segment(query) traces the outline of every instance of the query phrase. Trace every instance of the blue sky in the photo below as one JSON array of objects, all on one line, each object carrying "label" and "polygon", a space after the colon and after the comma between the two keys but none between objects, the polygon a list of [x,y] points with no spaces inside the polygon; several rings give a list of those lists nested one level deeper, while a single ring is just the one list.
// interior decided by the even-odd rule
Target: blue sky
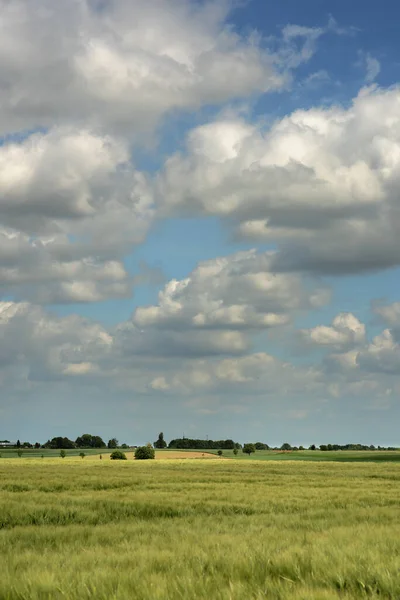
[{"label": "blue sky", "polygon": [[181,435],[302,444],[359,441],[365,443],[400,445],[397,430],[400,357],[400,213],[400,69],[397,3],[353,2],[301,2],[160,0],[149,6],[144,0],[104,2],[100,11],[93,2],[51,4],[42,0],[34,13],[29,1],[11,1],[4,17],[7,34],[0,42],[0,203],[0,415],[0,437],[43,441],[54,434],[75,437],[85,431],[134,443],[148,442],[163,430],[167,439]]}]

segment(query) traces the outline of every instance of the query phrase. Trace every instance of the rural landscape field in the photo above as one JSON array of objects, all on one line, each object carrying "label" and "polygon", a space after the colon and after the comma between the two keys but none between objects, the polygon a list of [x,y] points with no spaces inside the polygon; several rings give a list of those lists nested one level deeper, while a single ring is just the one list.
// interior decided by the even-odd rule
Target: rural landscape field
[{"label": "rural landscape field", "polygon": [[[313,600],[363,598],[398,599],[400,595],[400,527],[399,518],[400,464],[396,462],[276,461],[249,459],[237,460],[214,457],[210,460],[193,459],[177,460],[134,461],[130,452],[127,461],[109,461],[107,456],[52,458],[0,460],[0,547],[1,563],[0,596],[1,600],[88,599],[192,600],[197,599],[246,600],[267,598]],[[158,452],[157,459],[168,454]]]}]

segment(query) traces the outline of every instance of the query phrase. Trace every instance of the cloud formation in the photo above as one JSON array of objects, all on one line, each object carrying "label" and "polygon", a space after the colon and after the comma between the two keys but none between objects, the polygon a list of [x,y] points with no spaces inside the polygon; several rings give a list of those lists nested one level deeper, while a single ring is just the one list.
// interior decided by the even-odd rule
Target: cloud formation
[{"label": "cloud formation", "polygon": [[194,129],[188,136],[186,154],[176,154],[167,161],[164,172],[159,181],[159,193],[164,203],[165,211],[218,216],[236,225],[238,235],[248,240],[278,243],[280,251],[276,256],[275,268],[279,270],[301,270],[328,274],[354,273],[391,267],[399,264],[400,223],[398,205],[400,187],[399,172],[400,122],[399,115],[400,93],[398,88],[388,89],[370,88],[362,91],[349,108],[333,107],[297,111],[277,122],[266,131],[241,119],[220,120]]},{"label": "cloud formation", "polygon": [[286,80],[275,64],[274,57],[259,45],[255,37],[243,38],[225,23],[232,5],[229,1],[197,3],[184,0],[137,0],[133,3],[120,0],[102,2],[95,0],[59,0],[56,4],[50,0],[40,0],[33,5],[29,0],[1,0],[2,22],[0,32],[0,103],[1,107],[0,130],[4,132],[67,124],[91,126],[108,131],[131,132],[150,131],[163,115],[172,110],[196,109],[204,104],[217,104],[237,98],[281,88]]},{"label": "cloud formation", "polygon": [[147,177],[131,165],[127,143],[113,137],[96,135],[86,130],[55,128],[46,133],[36,133],[19,142],[9,142],[0,147],[0,248],[2,259],[0,270],[0,290],[37,302],[86,302],[131,295],[131,282],[121,261],[122,256],[133,246],[143,241],[154,216],[153,195]]}]

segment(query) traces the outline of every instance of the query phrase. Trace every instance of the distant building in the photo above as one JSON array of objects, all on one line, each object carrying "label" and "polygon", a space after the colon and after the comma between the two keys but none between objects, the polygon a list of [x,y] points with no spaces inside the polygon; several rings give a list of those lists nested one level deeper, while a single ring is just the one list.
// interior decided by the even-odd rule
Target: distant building
[{"label": "distant building", "polygon": [[0,448],[8,448],[15,447],[16,443],[17,442],[11,442],[6,440],[4,441],[0,441]]}]

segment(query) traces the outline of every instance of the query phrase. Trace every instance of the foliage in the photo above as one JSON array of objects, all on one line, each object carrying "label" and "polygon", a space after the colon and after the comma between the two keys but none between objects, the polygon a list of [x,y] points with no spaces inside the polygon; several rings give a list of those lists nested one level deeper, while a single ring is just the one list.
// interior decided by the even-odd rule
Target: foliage
[{"label": "foliage", "polygon": [[18,456],[21,457],[22,457],[23,453],[21,449],[20,448],[17,452]]},{"label": "foliage", "polygon": [[112,460],[127,460],[125,453],[120,450],[115,450],[111,453],[110,458]]},{"label": "foliage", "polygon": [[79,448],[102,448],[107,446],[100,436],[96,436],[89,434],[84,434],[78,437],[75,441],[76,446]]},{"label": "foliage", "polygon": [[235,456],[238,454],[238,449],[236,448],[234,448],[233,453]]},{"label": "foliage", "polygon": [[155,452],[153,447],[149,444],[145,445],[147,446],[141,446],[136,449],[135,454],[135,459],[139,460],[154,459],[155,457]]},{"label": "foliage", "polygon": [[121,446],[121,449],[129,449],[129,446],[125,443],[124,442]]},{"label": "foliage", "polygon": [[71,440],[66,437],[55,437],[47,441],[43,446],[43,448],[60,449],[71,449],[75,448],[75,443]]},{"label": "foliage", "polygon": [[80,452],[79,456],[83,459],[85,457],[85,453],[84,452]]},{"label": "foliage", "polygon": [[240,444],[235,443],[232,439],[215,441],[211,440],[194,439],[186,438],[180,438],[171,440],[168,446],[169,448],[178,449],[222,449],[231,450],[235,448],[235,447],[240,448]]},{"label": "foliage", "polygon": [[219,455],[217,456],[222,456],[223,455],[223,451],[222,450],[218,450],[217,454]]},{"label": "foliage", "polygon": [[245,443],[243,447],[243,453],[248,454],[250,457],[250,454],[255,453],[256,449],[255,450],[255,445],[252,443]]},{"label": "foliage", "polygon": [[60,452],[60,456],[61,458],[65,458],[66,454],[65,450],[63,448]]},{"label": "foliage", "polygon": [[116,449],[118,446],[118,440],[115,438],[113,438],[108,441],[107,446],[110,449]]},{"label": "foliage", "polygon": [[258,450],[269,450],[269,448],[268,444],[262,443],[260,442],[256,442],[255,445],[255,449]]},{"label": "foliage", "polygon": [[286,442],[287,443],[283,443],[280,449],[283,451],[288,451],[292,450],[292,446],[288,443]]},{"label": "foliage", "polygon": [[154,447],[159,449],[163,449],[167,447],[167,444],[164,439],[164,435],[163,432],[160,432],[157,440],[154,444]]},{"label": "foliage", "polygon": [[18,439],[16,443],[16,447],[19,448],[21,447],[21,443],[19,439]]}]

